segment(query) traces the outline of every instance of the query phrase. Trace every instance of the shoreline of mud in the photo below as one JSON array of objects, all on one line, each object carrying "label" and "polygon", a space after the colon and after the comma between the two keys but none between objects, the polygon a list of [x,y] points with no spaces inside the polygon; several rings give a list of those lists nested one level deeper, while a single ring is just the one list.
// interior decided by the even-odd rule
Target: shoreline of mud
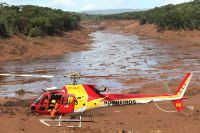
[{"label": "shoreline of mud", "polygon": [[61,56],[69,52],[74,52],[88,50],[91,42],[90,36],[89,36],[91,32],[95,31],[96,29],[89,27],[90,28],[84,27],[80,27],[79,29],[67,32],[64,32],[60,35],[49,36],[39,37],[32,38],[20,35],[17,36],[15,35],[11,37],[4,39],[0,39],[0,61],[3,62],[9,61],[26,60],[33,60],[49,58],[59,56]]},{"label": "shoreline of mud", "polygon": [[[148,24],[140,25],[139,21],[135,20],[105,20],[101,21],[92,21],[88,22],[89,24],[92,23],[93,23],[101,27],[101,29],[116,33],[116,32],[121,33],[133,35],[137,35],[142,37],[146,37],[157,41],[161,43],[162,44],[166,44],[166,43],[174,45],[182,44],[187,45],[189,42],[189,46],[191,44],[198,46],[200,46],[200,31],[198,30],[160,30],[158,29],[160,28],[153,24]],[[87,21],[86,23],[85,21],[86,25],[87,25]]]},{"label": "shoreline of mud", "polygon": [[176,45],[181,47],[183,43],[185,47],[186,46],[192,45],[197,47],[200,46],[200,31],[171,31],[167,30],[159,31],[157,26],[150,24],[140,25],[138,21],[134,20],[113,20],[115,21],[107,20],[101,21],[85,21],[81,22],[81,29],[68,32],[65,32],[61,35],[50,36],[31,38],[23,36],[13,36],[9,38],[0,40],[0,61],[3,62],[9,61],[42,59],[54,57],[58,56],[62,56],[68,52],[75,52],[88,50],[90,46],[91,40],[90,33],[100,30],[116,33],[120,33],[132,35],[137,35],[142,37],[146,37],[155,41],[162,45],[163,44]]}]

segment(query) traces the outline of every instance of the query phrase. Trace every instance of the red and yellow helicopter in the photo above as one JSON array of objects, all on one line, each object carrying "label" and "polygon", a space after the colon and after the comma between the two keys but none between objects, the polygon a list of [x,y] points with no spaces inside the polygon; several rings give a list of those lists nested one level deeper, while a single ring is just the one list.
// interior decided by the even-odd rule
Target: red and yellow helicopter
[{"label": "red and yellow helicopter", "polygon": [[[150,94],[109,94],[101,93],[106,91],[106,88],[98,89],[96,85],[84,84],[77,84],[77,80],[81,77],[79,73],[74,73],[65,76],[71,78],[73,82],[72,84],[66,85],[61,89],[57,89],[56,87],[49,88],[39,97],[31,104],[31,111],[36,112],[40,114],[46,114],[46,115],[50,114],[52,118],[54,118],[55,115],[60,116],[59,119],[40,119],[43,124],[50,126],[47,122],[52,121],[57,121],[59,122],[58,126],[61,126],[61,122],[66,121],[78,121],[76,120],[62,119],[61,115],[62,116],[66,114],[80,114],[79,127],[81,127],[81,116],[84,112],[98,108],[104,107],[124,105],[131,105],[148,103],[155,102],[172,101],[177,111],[180,112],[184,109],[182,100],[185,99],[184,94],[192,77],[192,73],[187,73],[179,86],[174,94],[154,94],[156,95]],[[33,75],[7,74],[0,74],[0,76],[35,76]],[[40,77],[50,78],[54,76],[50,76],[40,75]],[[36,77],[39,75],[35,75]]]}]

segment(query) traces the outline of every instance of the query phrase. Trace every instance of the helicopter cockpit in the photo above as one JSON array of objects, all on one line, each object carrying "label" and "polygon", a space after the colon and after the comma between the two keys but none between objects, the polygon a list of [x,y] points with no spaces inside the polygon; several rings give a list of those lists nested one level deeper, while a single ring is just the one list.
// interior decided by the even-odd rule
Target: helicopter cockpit
[{"label": "helicopter cockpit", "polygon": [[75,96],[70,94],[70,95],[67,94],[57,90],[58,91],[48,91],[46,92],[41,96],[35,100],[31,106],[31,111],[36,112],[45,113],[43,114],[48,114],[54,109],[56,104],[59,104],[59,106],[57,110],[57,114],[73,113],[74,109],[74,107],[76,100]]}]

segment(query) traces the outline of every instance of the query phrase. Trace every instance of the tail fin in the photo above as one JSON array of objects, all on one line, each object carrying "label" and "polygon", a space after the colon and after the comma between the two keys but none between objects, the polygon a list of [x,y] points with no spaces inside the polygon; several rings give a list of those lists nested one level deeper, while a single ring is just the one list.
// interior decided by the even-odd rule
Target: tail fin
[{"label": "tail fin", "polygon": [[188,86],[193,74],[191,73],[187,73],[186,75],[177,89],[175,95],[177,97],[176,100],[171,101],[174,103],[175,107],[176,108],[178,112],[180,112],[184,109],[182,99],[183,101],[183,97]]},{"label": "tail fin", "polygon": [[192,77],[192,73],[187,73],[183,80],[177,89],[175,94],[178,98],[176,99],[182,99],[188,86],[190,81]]}]

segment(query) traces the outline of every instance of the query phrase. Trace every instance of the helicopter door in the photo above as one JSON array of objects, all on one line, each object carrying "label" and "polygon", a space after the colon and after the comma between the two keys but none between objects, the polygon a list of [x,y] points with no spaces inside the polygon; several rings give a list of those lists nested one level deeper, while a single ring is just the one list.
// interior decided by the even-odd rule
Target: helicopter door
[{"label": "helicopter door", "polygon": [[48,107],[48,103],[49,99],[48,101],[48,95],[44,95],[38,107],[39,112],[46,113],[48,113],[48,109],[47,111]]},{"label": "helicopter door", "polygon": [[75,98],[74,96],[63,96],[62,99],[61,104],[59,109],[59,113],[63,114],[68,113],[73,113],[74,112]]}]

